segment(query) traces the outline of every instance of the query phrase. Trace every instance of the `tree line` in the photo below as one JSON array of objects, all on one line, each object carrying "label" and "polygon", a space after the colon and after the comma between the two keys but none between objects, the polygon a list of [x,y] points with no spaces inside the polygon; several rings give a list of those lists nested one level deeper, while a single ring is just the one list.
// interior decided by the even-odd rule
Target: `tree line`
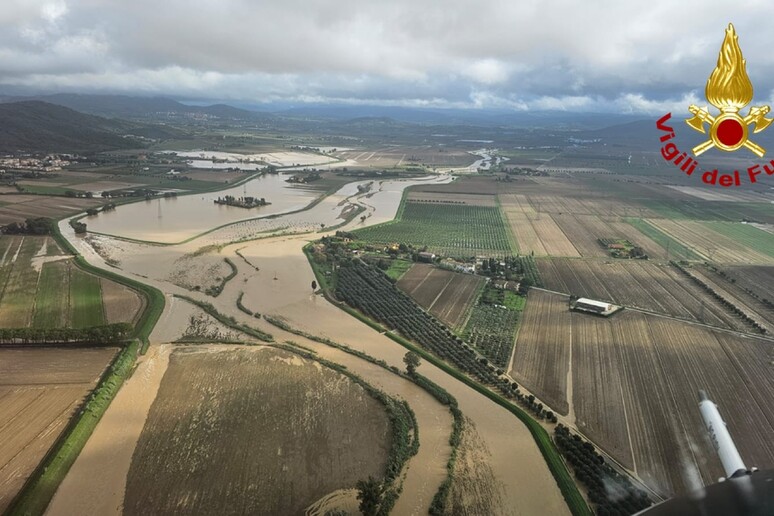
[{"label": "tree line", "polygon": [[0,328],[0,344],[50,344],[73,343],[106,344],[115,344],[129,338],[133,330],[133,326],[128,323],[114,323],[112,324],[82,328]]},{"label": "tree line", "polygon": [[16,222],[0,227],[0,233],[16,235],[47,235],[51,234],[51,228],[54,223],[53,219],[45,217],[38,217],[36,218],[28,218],[23,222]]}]

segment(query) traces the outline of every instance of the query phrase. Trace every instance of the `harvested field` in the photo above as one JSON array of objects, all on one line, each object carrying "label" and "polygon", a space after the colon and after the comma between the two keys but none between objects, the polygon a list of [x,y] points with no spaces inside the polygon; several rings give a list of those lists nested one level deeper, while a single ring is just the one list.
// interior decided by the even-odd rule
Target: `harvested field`
[{"label": "harvested field", "polygon": [[0,225],[5,225],[12,222],[21,222],[28,218],[47,217],[57,219],[67,215],[73,215],[83,211],[87,208],[101,205],[105,201],[101,199],[95,199],[60,197],[53,197],[37,195],[2,195],[3,204],[0,208]]},{"label": "harvested field", "polygon": [[774,235],[770,232],[759,228],[752,224],[748,224],[732,222],[711,221],[703,222],[704,226],[709,228],[713,231],[729,238],[748,248],[765,255],[770,258],[774,258]]},{"label": "harvested field", "polygon": [[0,512],[4,512],[10,502],[62,432],[75,409],[95,386],[98,379],[116,353],[116,348],[70,349],[29,349],[1,348],[0,353]]},{"label": "harvested field", "polygon": [[[566,297],[532,290],[516,346],[532,348],[523,353],[554,356],[554,350],[545,350],[547,341],[557,348],[572,348],[572,403],[570,411],[578,428],[615,458],[631,469],[652,488],[664,496],[688,491],[700,482],[710,482],[723,474],[703,425],[697,406],[699,389],[704,389],[718,405],[745,462],[765,468],[774,466],[774,444],[769,437],[774,429],[774,373],[772,364],[774,341],[746,336],[628,310],[607,319],[566,311],[570,323],[562,322],[560,326],[572,328],[547,339],[525,338],[533,333],[544,334],[547,330],[545,322],[527,315],[539,302],[555,320],[562,315],[560,306],[566,302]],[[566,355],[559,359],[547,360],[557,371],[546,371],[540,359],[527,362],[514,361],[515,374],[530,380],[523,383],[549,404],[556,395],[556,384],[542,382],[545,376],[557,379],[566,373],[568,360]]]},{"label": "harvested field", "polygon": [[[571,256],[576,257],[580,256],[577,250],[551,216],[545,213],[540,213],[527,206],[526,199],[521,196],[511,195],[502,197],[501,202],[502,209],[510,225],[510,229],[518,245],[520,254],[533,254],[537,256]],[[512,204],[503,203],[502,199],[512,202]]]},{"label": "harvested field", "polygon": [[579,197],[569,188],[559,195],[529,195],[529,201],[536,212],[561,215],[565,214],[580,215],[592,215],[606,217],[624,217],[638,215],[647,212],[652,213],[641,205],[608,196],[604,197],[592,194],[585,197]]},{"label": "harvested field", "polygon": [[571,313],[568,308],[568,300],[565,296],[551,295],[535,290],[531,290],[524,310],[511,364],[509,374],[528,389],[534,392],[555,411],[562,414],[568,414],[567,387],[567,372],[570,365],[570,348],[572,341]]},{"label": "harvested field", "polygon": [[53,239],[39,236],[2,236],[0,240],[0,328],[55,328],[64,327],[81,328],[113,322],[132,322],[142,308],[141,299],[137,293],[112,281],[84,272],[75,265],[68,255],[64,255]]},{"label": "harvested field", "polygon": [[415,301],[450,327],[459,329],[464,325],[471,307],[484,281],[482,277],[469,274],[462,274],[444,270],[424,264],[414,264],[398,281],[397,286],[412,297]]},{"label": "harvested field", "polygon": [[769,306],[753,293],[737,285],[735,281],[729,280],[707,267],[697,265],[687,269],[688,273],[706,284],[718,294],[735,306],[739,307],[744,313],[765,328],[769,335],[774,335],[774,306]]},{"label": "harvested field", "polygon": [[[721,233],[715,230],[713,224],[696,221],[684,220],[651,219],[647,221],[677,240],[692,248],[698,253],[711,261],[723,264],[740,264],[769,265],[774,264],[774,254],[765,254],[745,245],[744,240],[749,244],[749,236],[745,233],[742,237],[733,238],[724,233],[730,232],[724,225]],[[749,230],[758,232],[760,240],[765,242],[766,247],[760,250],[771,252],[774,248],[768,249],[768,242],[774,243],[774,236],[750,226],[743,226]]]},{"label": "harvested field", "polygon": [[468,194],[491,195],[497,194],[500,188],[499,183],[494,181],[490,177],[473,176],[471,177],[463,177],[444,185],[421,185],[412,188],[411,192],[437,192],[447,194]]},{"label": "harvested field", "polygon": [[723,190],[713,187],[704,187],[682,186],[668,185],[669,188],[673,189],[696,198],[709,201],[730,202],[761,202],[761,197],[759,193],[729,190]]},{"label": "harvested field", "polygon": [[643,249],[646,255],[652,258],[662,258],[665,250],[657,243],[626,222],[621,221],[616,218],[612,219],[593,215],[583,215],[559,214],[551,216],[566,235],[571,235],[571,241],[582,256],[587,257],[609,257],[609,252],[599,243],[599,239],[624,239]]},{"label": "harvested field", "polygon": [[768,266],[730,266],[719,269],[740,288],[755,295],[759,299],[768,301],[774,303],[774,267]]},{"label": "harvested field", "polygon": [[214,514],[234,510],[234,499],[239,499],[239,512],[254,514],[299,514],[319,499],[338,489],[353,487],[356,481],[370,476],[383,477],[390,440],[390,426],[384,407],[361,388],[339,373],[288,352],[267,348],[196,351],[192,349],[174,351],[134,453],[128,476],[123,514]]},{"label": "harvested field", "polygon": [[749,329],[741,320],[711,297],[700,287],[672,266],[639,260],[586,260],[554,258],[536,260],[543,281],[547,289],[582,297],[588,297],[629,307],[633,307],[720,327],[745,331]]},{"label": "harvested field", "polygon": [[406,199],[411,202],[432,203],[459,204],[475,206],[480,206],[493,207],[497,206],[496,199],[493,195],[473,194],[459,194],[431,192],[422,192],[410,191]]}]

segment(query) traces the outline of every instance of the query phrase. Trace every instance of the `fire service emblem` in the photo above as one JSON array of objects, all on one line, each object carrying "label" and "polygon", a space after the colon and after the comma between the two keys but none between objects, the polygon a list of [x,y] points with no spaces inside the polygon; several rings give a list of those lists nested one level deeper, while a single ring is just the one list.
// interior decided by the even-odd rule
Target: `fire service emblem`
[{"label": "fire service emblem", "polygon": [[707,108],[700,108],[695,105],[690,105],[689,110],[694,116],[686,121],[689,126],[700,133],[706,133],[705,124],[709,124],[709,140],[691,149],[696,157],[713,147],[723,151],[732,152],[744,146],[759,157],[764,157],[765,149],[749,140],[749,126],[752,125],[752,133],[759,133],[770,125],[772,120],[764,117],[770,110],[769,106],[752,106],[746,116],[742,117],[738,112],[751,102],[753,97],[753,87],[746,71],[746,61],[743,57],[733,25],[729,23],[718,58],[717,65],[708,79],[705,89],[706,100],[721,112],[719,116],[712,116]]},{"label": "fire service emblem", "polygon": [[[734,152],[744,147],[759,157],[763,157],[767,150],[750,140],[750,135],[763,132],[774,120],[765,117],[770,111],[769,105],[751,106],[746,115],[739,113],[753,100],[753,87],[746,70],[746,61],[743,57],[733,25],[729,23],[718,57],[717,64],[706,83],[705,94],[707,101],[719,111],[719,115],[713,115],[707,107],[689,106],[688,110],[693,116],[686,120],[687,125],[697,132],[708,135],[708,139],[692,148],[692,154],[696,157],[713,148],[727,152]],[[680,151],[671,139],[675,137],[675,130],[667,124],[671,117],[670,112],[657,121],[657,128],[663,132],[660,140],[664,145],[661,150],[662,156],[687,175],[691,176],[699,164],[688,153]],[[709,184],[718,184],[725,187],[741,185],[742,174],[737,170],[723,175],[716,169],[702,174],[702,181]],[[746,169],[750,184],[757,182],[756,176],[764,172],[768,175],[774,175],[774,160],[764,165],[754,165]]]}]

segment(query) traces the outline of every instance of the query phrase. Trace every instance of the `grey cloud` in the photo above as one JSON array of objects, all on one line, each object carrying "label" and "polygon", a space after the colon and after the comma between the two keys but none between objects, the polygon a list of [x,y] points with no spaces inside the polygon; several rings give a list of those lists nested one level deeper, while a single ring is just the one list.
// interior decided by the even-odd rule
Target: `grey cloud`
[{"label": "grey cloud", "polygon": [[523,110],[540,108],[652,111],[701,93],[714,64],[727,22],[734,21],[759,99],[774,91],[774,56],[768,51],[774,41],[764,21],[774,15],[774,5],[762,2],[687,2],[555,1],[370,0],[274,1],[221,0],[8,0],[0,16],[0,87],[45,91],[94,91],[159,94],[247,101],[305,99],[466,106],[501,105]]}]

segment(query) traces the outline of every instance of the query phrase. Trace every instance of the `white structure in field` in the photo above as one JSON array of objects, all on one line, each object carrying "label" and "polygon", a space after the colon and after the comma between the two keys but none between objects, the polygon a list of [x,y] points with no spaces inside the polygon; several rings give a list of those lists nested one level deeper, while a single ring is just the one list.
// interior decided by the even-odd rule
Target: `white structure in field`
[{"label": "white structure in field", "polygon": [[622,309],[622,306],[611,304],[611,303],[599,301],[587,298],[578,298],[573,301],[571,297],[570,308],[572,310],[599,315],[607,317]]},{"label": "white structure in field", "polygon": [[607,303],[586,298],[578,298],[575,303],[575,308],[600,313],[610,311],[614,305]]}]

